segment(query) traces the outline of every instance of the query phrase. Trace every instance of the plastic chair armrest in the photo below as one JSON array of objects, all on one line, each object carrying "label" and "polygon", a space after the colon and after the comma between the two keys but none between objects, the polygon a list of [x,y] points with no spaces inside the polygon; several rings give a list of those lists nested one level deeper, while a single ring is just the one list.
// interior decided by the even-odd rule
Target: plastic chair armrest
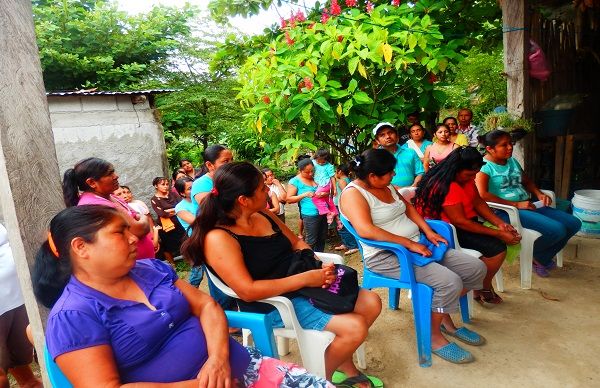
[{"label": "plastic chair armrest", "polygon": [[522,228],[522,224],[521,226],[518,210],[516,207],[492,202],[487,202],[488,206],[491,208],[505,211],[509,215],[510,224],[516,228],[521,234]]},{"label": "plastic chair armrest", "polygon": [[225,311],[229,326],[249,329],[252,333],[253,338],[257,348],[261,351],[263,355],[274,358],[278,358],[278,354],[275,341],[271,319],[268,315],[248,312],[229,311]]}]

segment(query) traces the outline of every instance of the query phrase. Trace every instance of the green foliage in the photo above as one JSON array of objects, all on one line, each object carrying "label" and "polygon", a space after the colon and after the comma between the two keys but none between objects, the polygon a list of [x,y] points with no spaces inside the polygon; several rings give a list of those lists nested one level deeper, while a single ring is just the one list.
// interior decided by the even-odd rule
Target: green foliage
[{"label": "green foliage", "polygon": [[367,148],[371,140],[371,127],[382,120],[399,124],[404,123],[407,113],[421,109],[430,112],[437,111],[446,98],[444,93],[435,86],[437,80],[444,77],[447,67],[463,58],[458,52],[463,40],[445,40],[432,14],[445,3],[429,1],[426,8],[421,1],[413,9],[405,4],[399,6],[379,5],[369,15],[356,8],[345,9],[343,14],[324,23],[296,22],[295,26],[288,25],[266,49],[249,57],[238,73],[242,87],[238,96],[247,111],[247,123],[258,132],[290,130],[295,134],[284,145],[291,148],[286,156],[293,157],[299,149],[319,143],[328,145],[344,157],[356,151]]},{"label": "green foliage", "polygon": [[191,33],[187,22],[195,13],[193,9],[188,7],[180,9],[165,7],[154,7],[147,15],[131,16],[118,10],[115,4],[109,1],[48,0],[42,1],[34,1],[34,19],[46,90],[71,90],[84,87],[96,87],[101,89],[125,90],[145,81],[158,78],[171,64],[171,54],[177,50],[181,42],[186,40]]},{"label": "green foliage", "polygon": [[493,112],[488,114],[484,118],[484,122],[482,134],[498,129],[510,132],[519,129],[527,132],[531,132],[535,126],[531,120],[521,118],[507,112],[499,113]]},{"label": "green foliage", "polygon": [[471,107],[474,113],[473,122],[478,123],[482,122],[486,114],[498,106],[505,106],[507,97],[506,80],[503,74],[504,70],[502,52],[502,47],[497,47],[492,51],[487,53],[474,48],[464,53],[465,59],[456,67],[454,75],[447,86],[443,88],[448,98],[445,104],[445,108],[456,110],[461,107]]}]

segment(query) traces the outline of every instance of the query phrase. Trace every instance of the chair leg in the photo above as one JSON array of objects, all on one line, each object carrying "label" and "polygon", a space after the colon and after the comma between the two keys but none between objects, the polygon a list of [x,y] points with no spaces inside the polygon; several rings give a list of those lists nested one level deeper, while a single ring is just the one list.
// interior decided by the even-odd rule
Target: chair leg
[{"label": "chair leg", "polygon": [[556,256],[556,262],[557,266],[562,268],[563,266],[563,250],[562,250],[558,252]]},{"label": "chair leg", "polygon": [[413,312],[415,324],[416,337],[419,363],[421,367],[428,367],[432,365],[431,356],[431,303],[433,292],[431,288],[423,284],[417,284],[416,290],[413,290],[412,296],[413,306]]},{"label": "chair leg", "polygon": [[469,312],[469,318],[471,319],[475,317],[475,311],[474,306],[475,306],[473,298],[474,298],[474,294],[473,290],[470,290],[467,294],[467,300]]},{"label": "chair leg", "polygon": [[527,241],[525,242],[521,241],[522,247],[520,257],[520,265],[521,287],[523,289],[531,289],[532,279],[533,252],[533,241]]},{"label": "chair leg", "polygon": [[277,349],[280,356],[284,356],[290,353],[289,344],[289,339],[284,337],[278,337],[280,336],[276,337]]},{"label": "chair leg", "polygon": [[388,297],[389,298],[388,305],[390,310],[394,310],[398,309],[400,298],[400,289],[396,288],[389,288]]},{"label": "chair leg", "polygon": [[243,345],[243,346],[248,347],[252,347],[254,343],[251,331],[248,329],[242,329]]},{"label": "chair leg", "polygon": [[358,368],[363,369],[363,370],[367,368],[366,357],[365,346],[365,342],[363,342],[357,349],[355,352],[355,356],[356,354]]},{"label": "chair leg", "polygon": [[496,290],[499,292],[504,292],[503,273],[503,272],[501,267],[496,274],[494,278],[496,283]]},{"label": "chair leg", "polygon": [[461,315],[463,323],[470,323],[470,314],[469,297],[473,298],[471,294],[470,296],[471,290],[469,293],[462,296],[461,296],[459,301],[460,305]]}]

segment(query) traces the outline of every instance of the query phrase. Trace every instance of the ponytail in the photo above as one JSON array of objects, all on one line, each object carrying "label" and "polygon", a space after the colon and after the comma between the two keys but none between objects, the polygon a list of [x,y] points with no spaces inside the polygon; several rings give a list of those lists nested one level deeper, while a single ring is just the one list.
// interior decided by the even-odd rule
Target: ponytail
[{"label": "ponytail", "polygon": [[62,186],[63,192],[63,196],[66,207],[76,206],[79,200],[79,192],[76,174],[74,169],[70,168],[65,171],[63,178]]},{"label": "ponytail", "polygon": [[63,196],[66,207],[71,207],[76,206],[79,200],[79,192],[87,191],[91,190],[86,181],[89,177],[97,180],[107,175],[113,171],[113,166],[108,162],[102,159],[94,157],[90,157],[82,160],[75,164],[74,168],[68,169],[64,173],[62,185],[63,191]]},{"label": "ponytail", "polygon": [[34,267],[32,275],[33,292],[40,303],[49,308],[53,306],[62,293],[68,282],[72,273],[71,262],[69,257],[55,257],[46,240],[36,254]]}]

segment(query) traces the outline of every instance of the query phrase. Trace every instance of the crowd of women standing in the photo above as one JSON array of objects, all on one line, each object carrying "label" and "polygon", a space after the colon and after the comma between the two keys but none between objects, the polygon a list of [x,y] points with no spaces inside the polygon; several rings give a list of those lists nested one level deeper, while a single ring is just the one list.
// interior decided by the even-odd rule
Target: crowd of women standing
[{"label": "crowd of women standing", "polygon": [[[544,237],[534,247],[536,274],[547,277],[554,265],[552,259],[581,225],[573,216],[549,208],[550,200],[527,178],[512,155],[512,140],[506,132],[495,131],[479,138],[486,155],[466,145],[466,135],[456,132],[456,119],[448,118],[436,128],[434,142],[425,141],[423,126],[414,122],[408,130],[411,138],[405,148],[421,157],[427,172],[418,180],[414,200],[403,197],[391,183],[398,159],[384,148],[367,150],[346,164],[333,167],[326,149],[298,160],[298,171],[285,188],[269,168],[260,170],[248,162],[234,162],[232,151],[218,144],[204,150],[204,163],[199,173],[184,159],[171,178],[157,177],[151,182],[156,191],[150,202],[159,219],[153,220],[144,204],[134,203],[130,190],[120,186],[113,165],[101,159],[87,158],[65,172],[62,189],[67,207],[52,220],[47,240],[39,250],[33,279],[36,295],[51,311],[47,328],[48,349],[60,367],[76,385],[109,384],[116,382],[181,382],[182,386],[252,386],[261,378],[276,378],[280,387],[329,386],[328,382],[289,365],[270,360],[230,339],[223,310],[234,309],[269,314],[275,328],[284,326],[278,311],[256,301],[281,294],[290,298],[302,328],[331,331],[336,336],[325,352],[326,378],[341,387],[383,387],[380,379],[360,373],[351,359],[381,311],[381,299],[372,291],[360,290],[352,311],[335,315],[317,307],[298,291],[305,288],[328,288],[337,281],[337,271],[331,263],[300,273],[289,272],[299,253],[324,251],[328,229],[338,229],[343,243],[334,248],[353,254],[360,245],[339,221],[345,216],[361,238],[391,242],[402,246],[420,258],[413,268],[417,281],[433,287],[431,326],[432,352],[448,362],[461,363],[474,361],[471,353],[450,338],[475,347],[486,343],[484,336],[465,327],[457,327],[449,316],[458,309],[458,298],[471,289],[480,303],[503,303],[490,282],[504,261],[507,246],[519,243],[521,236],[506,220],[506,215],[492,211],[484,201],[501,202],[519,207],[523,226],[541,231]],[[195,267],[189,282],[196,286],[206,267],[238,294],[238,300],[227,297],[209,281],[210,297],[178,278],[172,267],[154,259],[156,251],[168,262],[181,253]],[[364,263],[373,272],[396,279],[402,270],[394,253],[360,244]],[[426,219],[440,219],[455,226],[460,246],[482,252],[478,258],[457,250],[443,248],[449,243],[429,226]],[[298,204],[300,216],[299,235],[285,224],[285,204]],[[529,200],[540,200],[543,206],[535,209]]]}]

